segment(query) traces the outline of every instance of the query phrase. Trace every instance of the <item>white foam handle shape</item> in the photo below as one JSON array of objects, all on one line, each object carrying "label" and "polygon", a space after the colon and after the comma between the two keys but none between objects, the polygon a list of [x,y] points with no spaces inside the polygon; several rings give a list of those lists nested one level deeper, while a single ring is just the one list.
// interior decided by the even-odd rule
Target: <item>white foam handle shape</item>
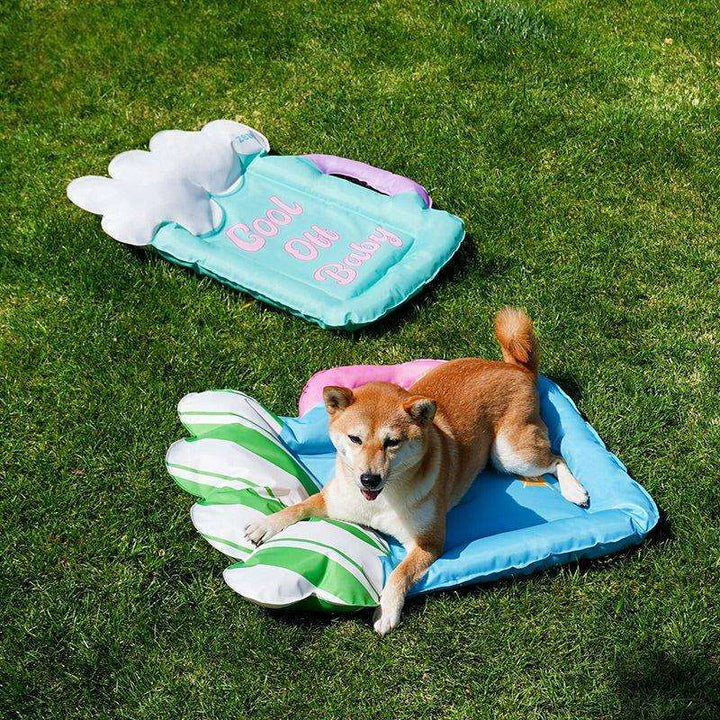
[{"label": "white foam handle shape", "polygon": [[223,220],[223,212],[210,196],[227,192],[241,177],[245,166],[253,157],[269,151],[269,144],[264,135],[246,125],[228,120],[217,120],[207,124],[199,131],[168,130],[157,133],[150,141],[148,151],[132,150],[120,154],[111,161],[108,170],[110,177],[87,176],[71,181],[66,193],[73,203],[90,212],[103,216],[102,227],[107,234],[123,243],[139,246],[150,244],[159,225],[169,222],[177,223],[194,235],[202,235],[216,230]]}]

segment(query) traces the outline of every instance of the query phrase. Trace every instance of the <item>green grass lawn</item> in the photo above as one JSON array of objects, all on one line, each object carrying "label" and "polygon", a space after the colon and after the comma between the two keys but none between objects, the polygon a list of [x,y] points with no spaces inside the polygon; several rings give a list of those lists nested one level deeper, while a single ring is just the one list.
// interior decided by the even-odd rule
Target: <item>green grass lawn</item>
[{"label": "green grass lawn", "polygon": [[[2,419],[0,519],[0,716],[8,718],[459,718],[720,718],[720,471],[720,292],[719,277],[720,17],[712,0],[421,2],[29,2],[0,3],[0,415]],[[221,581],[226,560],[194,533],[188,514],[190,501],[163,471],[164,451],[181,434],[175,404],[187,392],[220,387],[243,389],[280,414],[291,414],[308,375],[333,364],[397,362],[419,357],[497,356],[489,318],[506,302],[525,306],[537,320],[545,373],[559,382],[665,513],[660,529],[639,549],[600,561],[412,601],[397,632],[383,640],[373,634],[369,618],[269,613],[238,598]],[[165,128],[195,129],[215,117],[237,118],[262,130],[278,153],[324,152],[351,157],[412,177],[428,188],[437,206],[463,216],[469,236],[457,257],[429,289],[382,322],[354,334],[326,331],[106,237],[97,219],[67,202],[65,184],[79,174],[104,174],[109,159]]]}]

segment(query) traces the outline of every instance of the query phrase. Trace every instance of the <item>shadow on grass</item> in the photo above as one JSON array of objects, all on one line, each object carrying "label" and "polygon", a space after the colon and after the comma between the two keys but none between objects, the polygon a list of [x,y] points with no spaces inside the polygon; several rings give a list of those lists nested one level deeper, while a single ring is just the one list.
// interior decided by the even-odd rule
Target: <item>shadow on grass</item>
[{"label": "shadow on grass", "polygon": [[[340,328],[326,328],[325,331],[337,338],[378,338],[389,332],[397,330],[413,320],[413,314],[418,305],[432,302],[440,289],[452,283],[458,283],[473,269],[475,273],[485,277],[505,272],[509,267],[509,262],[498,256],[485,257],[478,263],[478,253],[470,235],[466,234],[465,239],[453,257],[431,281],[410,298],[404,301],[382,318],[355,330],[350,331]],[[158,263],[168,263],[177,271],[195,278],[200,282],[206,277],[193,268],[170,262],[153,250],[144,247],[126,246],[139,265],[148,266]],[[265,312],[286,317],[298,317],[288,310],[276,307],[258,299],[249,293],[234,289],[218,280],[214,280],[218,287],[235,296],[237,302],[243,304],[252,299]],[[296,319],[309,322],[300,318]]]},{"label": "shadow on grass", "polygon": [[[570,375],[552,375],[554,376],[547,376],[564,391],[573,401],[577,405],[581,404],[583,397],[583,391],[581,385],[575,377]],[[583,414],[583,419],[588,420]]]},{"label": "shadow on grass", "polygon": [[[471,271],[484,278],[504,272],[509,264],[499,256],[480,257],[471,235],[467,233],[465,239],[449,263],[443,267],[433,280],[423,287],[412,297],[404,302],[380,320],[353,331],[353,336],[360,339],[376,339],[392,331],[396,331],[414,320],[413,315],[418,306],[430,303],[436,298],[440,290],[451,284],[460,284]],[[345,331],[332,330],[336,333]]]},{"label": "shadow on grass", "polygon": [[626,656],[618,660],[614,674],[615,688],[623,713],[623,717],[650,718],[661,720],[715,720],[720,717],[720,675],[711,659],[700,654],[678,660],[661,651],[648,651],[646,647],[634,649]]},{"label": "shadow on grass", "polygon": [[[603,557],[592,559],[583,559],[558,565],[531,573],[511,576],[492,581],[445,589],[408,598],[403,613],[410,614],[421,612],[426,602],[431,602],[433,597],[451,594],[460,597],[477,594],[491,592],[518,582],[528,582],[538,578],[551,578],[565,571],[591,571],[595,573],[612,570],[617,564],[638,554],[643,548],[660,544],[671,540],[672,536],[666,515],[661,509],[660,520],[640,545],[633,546]],[[368,631],[372,631],[372,613],[374,609],[349,613],[329,613],[318,611],[300,610],[291,607],[284,609],[269,609],[268,612],[279,622],[309,629],[322,629],[346,617],[354,616],[368,625]]]},{"label": "shadow on grass", "polygon": [[[650,546],[654,546],[668,540],[669,536],[658,532],[659,522],[640,544],[613,553],[602,557],[591,559],[580,559],[575,561],[563,563],[526,574],[517,574],[489,582],[478,583],[439,591],[441,593],[451,593],[463,596],[480,592],[489,592],[519,582],[526,582],[541,578],[552,578],[563,572],[592,572],[596,574],[606,571],[611,571],[619,563],[639,554],[642,549]],[[435,594],[431,593],[427,595],[416,596],[408,600],[408,607],[425,597]]]}]

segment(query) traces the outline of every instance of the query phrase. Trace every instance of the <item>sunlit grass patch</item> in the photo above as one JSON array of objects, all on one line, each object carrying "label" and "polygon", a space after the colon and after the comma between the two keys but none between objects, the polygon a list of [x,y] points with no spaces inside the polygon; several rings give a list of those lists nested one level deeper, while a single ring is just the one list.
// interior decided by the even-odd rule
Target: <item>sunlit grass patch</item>
[{"label": "sunlit grass patch", "polygon": [[[1,572],[0,709],[12,718],[424,718],[717,718],[718,714],[718,505],[720,264],[718,80],[720,21],[714,2],[581,3],[574,0],[458,2],[205,2],[37,2],[0,5],[0,286],[0,461]],[[537,319],[545,371],[564,387],[636,479],[651,491],[667,518],[655,538],[638,550],[595,563],[411,602],[398,633],[380,643],[364,616],[339,619],[269,613],[239,601],[222,583],[223,562],[187,525],[187,504],[162,469],[163,453],[178,434],[174,404],[187,392],[223,387],[243,389],[280,414],[292,414],[308,375],[327,366],[473,354],[498,357],[489,319],[505,303],[523,305]],[[323,152],[348,156],[413,177],[429,189],[437,206],[463,216],[469,236],[454,262],[430,287],[385,321],[353,334],[325,331],[143,252],[121,247],[101,232],[98,221],[65,200],[65,184],[76,175],[105,173],[109,159],[165,128],[197,129],[218,116],[256,125],[279,153]]]}]

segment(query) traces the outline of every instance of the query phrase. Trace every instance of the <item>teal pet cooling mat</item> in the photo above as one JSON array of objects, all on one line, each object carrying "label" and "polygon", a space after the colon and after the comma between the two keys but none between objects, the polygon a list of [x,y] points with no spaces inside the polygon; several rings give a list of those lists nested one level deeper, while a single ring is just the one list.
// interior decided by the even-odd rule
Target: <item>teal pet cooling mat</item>
[{"label": "teal pet cooling mat", "polygon": [[154,247],[163,257],[326,327],[356,328],[383,317],[429,283],[457,250],[465,234],[460,218],[431,208],[431,200],[424,188],[407,178],[355,161],[328,155],[268,156],[269,143],[261,133],[234,121],[216,120],[196,132],[173,130],[160,132],[150,140],[149,151],[133,150],[117,155],[109,165],[109,177],[86,176],[70,182],[67,193],[72,202],[86,210],[103,216],[102,227],[111,237],[125,244]]}]

